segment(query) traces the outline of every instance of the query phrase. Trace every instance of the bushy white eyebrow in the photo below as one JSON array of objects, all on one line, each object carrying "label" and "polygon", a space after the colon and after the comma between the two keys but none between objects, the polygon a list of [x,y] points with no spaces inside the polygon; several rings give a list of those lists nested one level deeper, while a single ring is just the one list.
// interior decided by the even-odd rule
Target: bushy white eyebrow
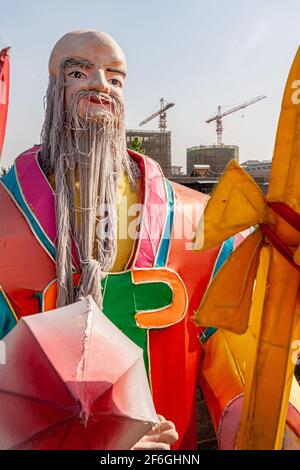
[{"label": "bushy white eyebrow", "polygon": [[[83,69],[87,68],[90,69],[95,65],[90,61],[86,59],[80,59],[68,58],[63,60],[63,66],[66,68],[79,67]],[[126,73],[123,69],[112,67],[107,67],[106,70],[110,72],[113,72],[118,73],[124,76],[124,78],[126,77]]]},{"label": "bushy white eyebrow", "polygon": [[68,58],[64,60],[63,64],[65,68],[78,67],[85,69],[86,68],[91,68],[95,65],[93,63],[86,59],[80,59]]},{"label": "bushy white eyebrow", "polygon": [[109,67],[105,70],[112,72],[115,72],[121,74],[125,77],[126,77],[126,74],[124,70],[116,68]]}]

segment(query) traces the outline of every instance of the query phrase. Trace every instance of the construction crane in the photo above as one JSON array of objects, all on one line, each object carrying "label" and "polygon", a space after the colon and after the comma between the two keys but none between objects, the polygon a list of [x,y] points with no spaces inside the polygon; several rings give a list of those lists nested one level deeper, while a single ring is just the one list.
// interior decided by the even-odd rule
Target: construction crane
[{"label": "construction crane", "polygon": [[160,100],[160,110],[152,114],[147,118],[138,124],[141,126],[145,124],[156,117],[159,116],[159,128],[162,133],[166,132],[167,125],[166,112],[167,110],[175,105],[175,103],[169,103],[165,104],[164,100],[162,97]]},{"label": "construction crane", "polygon": [[235,107],[228,110],[229,111],[222,112],[221,106],[218,106],[218,110],[217,114],[213,117],[207,120],[206,123],[210,123],[214,121],[216,121],[217,142],[219,146],[223,146],[222,141],[223,127],[222,118],[237,111],[245,108],[253,104],[266,98],[268,97],[266,95],[262,95],[243,103]]}]

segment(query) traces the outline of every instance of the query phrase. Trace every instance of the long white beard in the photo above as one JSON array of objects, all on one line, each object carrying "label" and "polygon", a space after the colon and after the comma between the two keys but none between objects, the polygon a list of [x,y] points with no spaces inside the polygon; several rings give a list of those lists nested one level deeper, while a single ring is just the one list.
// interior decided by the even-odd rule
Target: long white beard
[{"label": "long white beard", "polygon": [[[113,267],[117,253],[117,190],[119,176],[124,170],[128,175],[133,189],[138,173],[136,166],[131,160],[126,149],[126,138],[124,120],[124,109],[117,100],[113,101],[114,113],[105,113],[102,118],[96,120],[77,116],[77,106],[79,100],[96,92],[80,91],[74,96],[70,111],[66,115],[64,108],[63,66],[57,79],[51,78],[48,89],[46,117],[42,137],[41,163],[48,173],[54,172],[55,184],[57,239],[57,249],[56,266],[58,285],[57,307],[65,306],[88,295],[92,296],[98,305],[102,306],[101,280]],[[82,275],[76,293],[73,288],[72,237],[77,247]],[[96,238],[96,227],[101,236]],[[78,183],[78,192],[75,188]]]}]

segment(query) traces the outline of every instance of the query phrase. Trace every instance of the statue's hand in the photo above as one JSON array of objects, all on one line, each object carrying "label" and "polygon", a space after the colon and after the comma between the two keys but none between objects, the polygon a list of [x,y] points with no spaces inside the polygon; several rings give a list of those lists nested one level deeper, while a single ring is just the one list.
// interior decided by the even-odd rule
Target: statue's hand
[{"label": "statue's hand", "polygon": [[158,416],[160,423],[158,424],[133,446],[131,450],[170,450],[170,446],[175,443],[178,439],[178,434],[175,427],[174,423],[166,420],[163,416],[159,415]]}]

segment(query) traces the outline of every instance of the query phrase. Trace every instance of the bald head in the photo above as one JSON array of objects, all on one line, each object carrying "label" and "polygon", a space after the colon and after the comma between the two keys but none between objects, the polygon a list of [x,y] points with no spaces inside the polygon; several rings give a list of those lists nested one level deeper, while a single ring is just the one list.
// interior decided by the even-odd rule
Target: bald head
[{"label": "bald head", "polygon": [[[57,80],[65,88],[65,107],[68,112],[74,99],[82,91],[85,95],[77,104],[77,110],[80,116],[88,116],[94,119],[101,119],[108,111],[113,112],[112,102],[116,101],[124,107],[124,89],[126,73],[126,63],[125,56],[121,48],[112,37],[105,33],[92,30],[76,30],[66,34],[54,45],[49,61],[49,71],[51,79]],[[92,94],[87,97],[87,93]]]},{"label": "bald head", "polygon": [[69,58],[87,60],[91,62],[95,62],[95,59],[99,63],[105,61],[107,56],[109,55],[111,65],[116,67],[121,64],[126,70],[126,62],[124,53],[120,47],[114,39],[106,33],[93,30],[75,30],[64,35],[55,45],[51,53],[49,61],[49,74],[52,76],[57,76],[58,70],[60,65],[63,60]]}]

